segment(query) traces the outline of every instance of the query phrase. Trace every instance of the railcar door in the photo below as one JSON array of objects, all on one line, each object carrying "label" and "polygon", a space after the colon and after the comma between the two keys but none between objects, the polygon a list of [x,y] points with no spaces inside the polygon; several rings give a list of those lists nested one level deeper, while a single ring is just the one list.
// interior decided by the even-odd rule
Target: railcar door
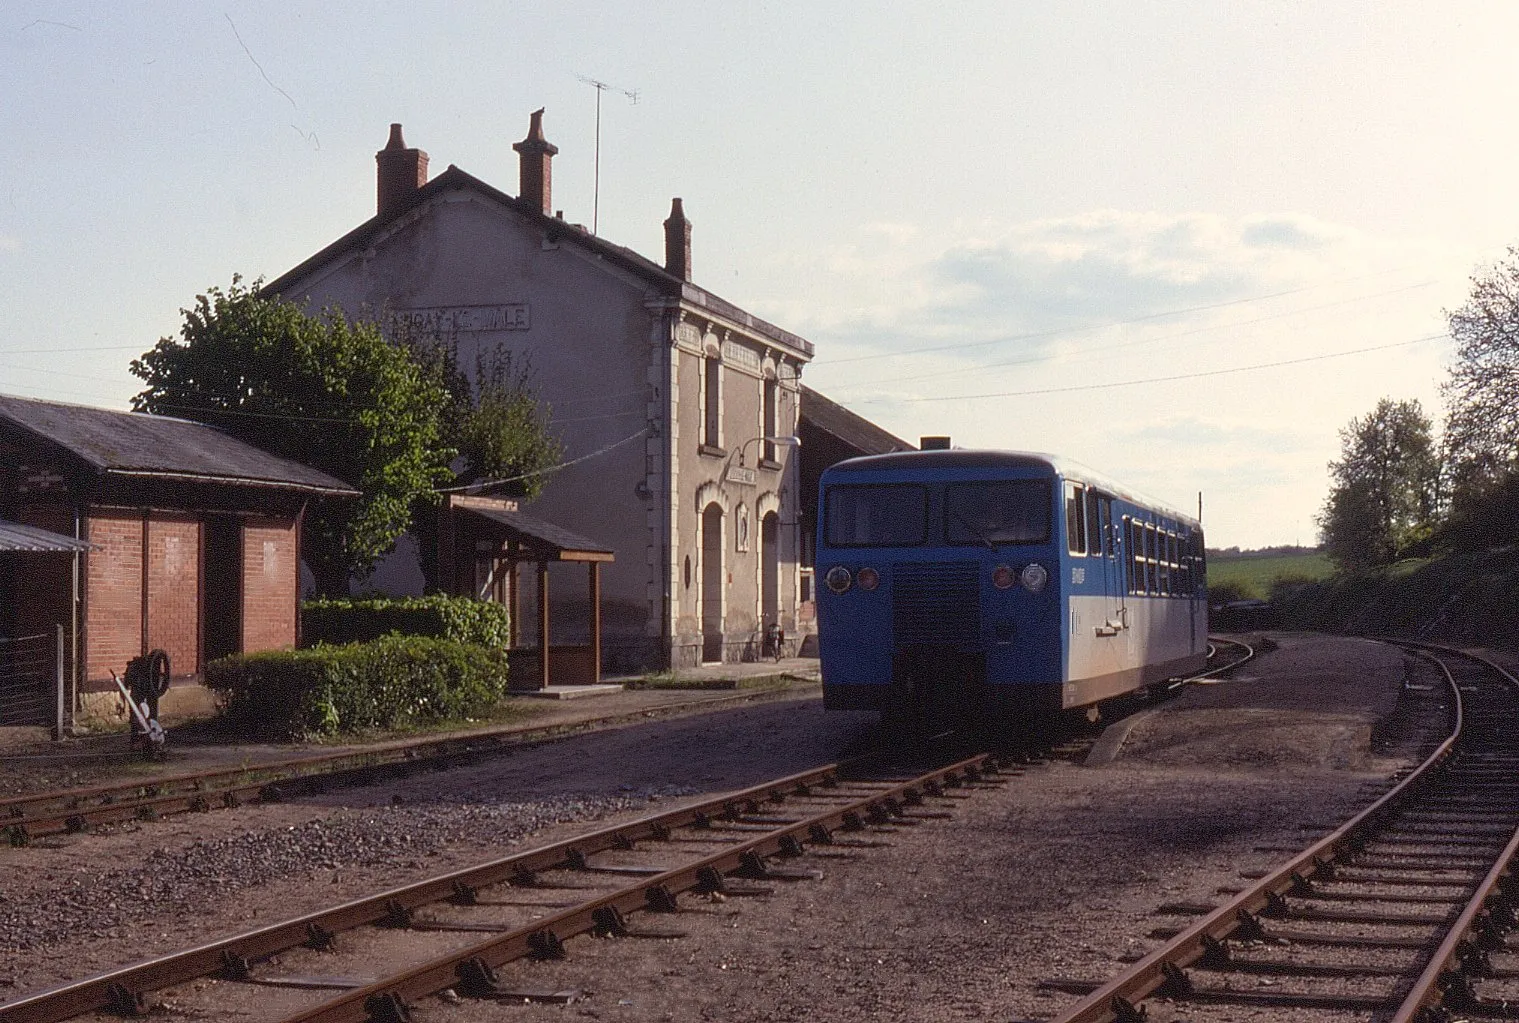
[{"label": "railcar door", "polygon": [[1201,534],[1195,530],[1187,533],[1183,555],[1186,567],[1187,592],[1190,626],[1190,642],[1189,651],[1194,652],[1199,650],[1198,636],[1200,595],[1203,591],[1202,568],[1199,559],[1201,548]]},{"label": "railcar door", "polygon": [[1097,530],[1096,540],[1091,548],[1094,555],[1100,558],[1103,591],[1104,631],[1114,635],[1122,629],[1122,596],[1117,529],[1113,521],[1112,496],[1094,491],[1088,491],[1094,507],[1089,510],[1089,520]]}]

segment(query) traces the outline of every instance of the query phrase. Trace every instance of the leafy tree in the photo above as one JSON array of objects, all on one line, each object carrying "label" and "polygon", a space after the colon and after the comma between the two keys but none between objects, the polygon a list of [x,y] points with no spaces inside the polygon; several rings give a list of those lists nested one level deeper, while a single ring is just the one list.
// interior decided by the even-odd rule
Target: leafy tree
[{"label": "leafy tree", "polygon": [[1507,542],[1519,536],[1519,527],[1511,517],[1519,487],[1519,248],[1510,248],[1506,257],[1472,279],[1472,292],[1463,307],[1447,313],[1450,334],[1457,344],[1456,357],[1443,390],[1448,409],[1445,434],[1450,470],[1453,520],[1459,534],[1469,543]]},{"label": "leafy tree", "polygon": [[472,389],[473,401],[458,420],[457,432],[452,438],[462,461],[458,468],[456,485],[480,484],[496,492],[532,499],[541,492],[545,478],[543,471],[557,463],[563,454],[563,445],[546,430],[550,410],[538,397],[529,360],[517,360],[510,351],[498,350],[477,357]]},{"label": "leafy tree", "polygon": [[414,502],[436,500],[435,488],[452,480],[449,464],[455,454],[445,439],[441,413],[451,399],[437,372],[417,362],[404,347],[389,343],[372,322],[350,323],[339,308],[312,317],[293,304],[244,285],[236,275],[229,289],[212,288],[185,311],[178,339],[165,337],[130,367],[147,386],[132,402],[137,410],[192,419],[214,425],[264,450],[322,469],[362,491],[356,501],[319,502],[307,511],[302,549],[323,594],[346,594],[350,575],[366,575],[409,527]]},{"label": "leafy tree", "polygon": [[1352,420],[1341,432],[1342,457],[1329,465],[1332,487],[1318,520],[1329,555],[1342,570],[1359,571],[1390,563],[1432,534],[1438,509],[1440,462],[1431,433],[1431,425],[1418,400],[1394,401],[1384,397],[1370,414]]},{"label": "leafy tree", "polygon": [[[529,359],[516,357],[510,350],[496,349],[477,355],[473,377],[460,370],[456,343],[451,339],[410,335],[401,327],[400,342],[413,351],[416,359],[445,384],[451,399],[441,416],[446,437],[459,456],[454,460],[452,488],[478,488],[478,492],[531,499],[541,493],[547,470],[560,460],[564,447],[546,428],[550,410],[538,396]],[[420,565],[428,590],[438,589],[436,561],[437,526],[435,501],[417,501],[413,510],[413,529],[419,540]]]}]

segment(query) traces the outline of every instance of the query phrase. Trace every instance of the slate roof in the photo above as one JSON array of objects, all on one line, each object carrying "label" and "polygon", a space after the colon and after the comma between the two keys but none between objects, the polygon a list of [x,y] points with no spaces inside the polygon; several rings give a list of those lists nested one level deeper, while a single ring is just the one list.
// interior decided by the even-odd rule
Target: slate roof
[{"label": "slate roof", "polygon": [[594,561],[613,561],[613,550],[563,528],[515,511],[499,508],[468,505],[458,505],[457,510],[467,511],[509,528],[561,560]]},{"label": "slate roof", "polygon": [[207,425],[186,420],[11,396],[0,394],[0,423],[8,423],[69,453],[100,474],[167,476],[183,479],[248,484],[308,492],[326,496],[355,496],[358,492],[349,485],[317,469],[266,452]]},{"label": "slate roof", "polygon": [[39,528],[0,519],[0,553],[26,552],[31,553],[56,552],[81,552],[91,550],[93,545],[87,542]]},{"label": "slate roof", "polygon": [[[661,265],[628,248],[610,243],[578,226],[544,214],[534,204],[505,193],[452,165],[413,193],[405,204],[390,213],[377,215],[285,273],[263,285],[262,291],[274,295],[284,294],[291,284],[352,251],[362,251],[395,221],[434,198],[452,190],[475,191],[533,221],[555,240],[575,243],[636,274],[661,293],[700,306],[805,354],[809,359],[815,353],[812,343],[749,313],[709,291],[670,273]],[[305,296],[285,295],[295,301]]]},{"label": "slate roof", "polygon": [[884,454],[892,452],[916,450],[915,445],[901,439],[803,384],[800,399],[800,416],[803,421],[835,437],[864,454]]}]

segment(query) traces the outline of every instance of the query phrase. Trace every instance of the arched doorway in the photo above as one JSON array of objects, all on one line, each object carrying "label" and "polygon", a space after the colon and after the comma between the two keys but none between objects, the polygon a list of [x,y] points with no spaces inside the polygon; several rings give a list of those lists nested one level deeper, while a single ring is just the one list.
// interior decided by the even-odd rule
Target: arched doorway
[{"label": "arched doorway", "polygon": [[723,511],[720,505],[714,502],[707,505],[701,515],[701,615],[703,642],[702,657],[703,662],[720,662],[723,658],[723,612],[725,595],[723,559]]},{"label": "arched doorway", "polygon": [[760,552],[761,556],[761,596],[762,626],[767,628],[780,622],[780,564],[778,515],[772,512],[764,515],[761,521]]}]

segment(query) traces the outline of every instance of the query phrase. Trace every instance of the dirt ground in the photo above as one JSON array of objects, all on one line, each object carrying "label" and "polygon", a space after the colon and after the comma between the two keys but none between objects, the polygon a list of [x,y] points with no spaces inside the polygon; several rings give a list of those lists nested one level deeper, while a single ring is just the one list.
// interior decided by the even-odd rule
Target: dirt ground
[{"label": "dirt ground", "polygon": [[[1371,727],[1392,711],[1406,668],[1399,652],[1367,641],[1282,635],[1275,650],[1222,684],[1190,687],[1181,697],[1124,723],[1114,759],[1099,768],[1058,759],[1030,768],[1004,786],[956,803],[954,817],[872,836],[880,847],[810,855],[797,862],[823,878],[775,885],[768,897],[692,903],[690,912],[634,922],[687,933],[671,939],[573,940],[566,961],[516,964],[501,970],[504,981],[525,990],[581,990],[586,997],[570,1005],[426,1001],[414,1008],[417,1020],[964,1020],[1049,1018],[1075,996],[1038,989],[1045,977],[1104,978],[1157,943],[1146,933],[1179,920],[1156,912],[1163,903],[1217,901],[1216,889],[1286,856],[1260,847],[1300,846],[1365,805],[1404,761],[1372,752]],[[371,891],[498,855],[691,796],[736,788],[842,756],[868,738],[871,715],[825,713],[813,697],[574,737],[471,768],[286,804],[182,818],[0,852],[0,998],[7,998]],[[213,982],[159,995],[168,1013],[199,1018],[265,1018],[296,996],[261,989],[256,1003]],[[288,964],[295,972],[340,974],[360,969],[351,957],[296,953]]]}]

